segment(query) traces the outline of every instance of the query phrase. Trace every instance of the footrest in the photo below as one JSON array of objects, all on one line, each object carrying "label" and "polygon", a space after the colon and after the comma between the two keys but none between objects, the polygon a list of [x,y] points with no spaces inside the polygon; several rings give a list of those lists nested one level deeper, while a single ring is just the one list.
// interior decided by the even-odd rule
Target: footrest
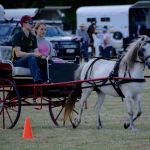
[{"label": "footrest", "polygon": [[74,73],[78,66],[78,64],[74,63],[61,63],[63,64],[57,63],[51,63],[53,64],[49,64],[49,75],[50,79],[49,77],[50,82],[54,83],[59,82],[64,82],[73,81],[74,79]]}]

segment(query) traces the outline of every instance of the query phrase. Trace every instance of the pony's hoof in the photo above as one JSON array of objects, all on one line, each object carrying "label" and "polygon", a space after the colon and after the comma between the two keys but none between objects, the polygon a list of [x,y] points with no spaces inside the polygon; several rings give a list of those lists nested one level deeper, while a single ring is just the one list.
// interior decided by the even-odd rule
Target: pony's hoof
[{"label": "pony's hoof", "polygon": [[77,127],[79,124],[77,119],[74,119],[74,124],[72,121],[72,126],[74,129],[77,128]]},{"label": "pony's hoof", "polygon": [[73,123],[72,122],[72,127],[75,129],[78,127]]},{"label": "pony's hoof", "polygon": [[98,131],[99,130],[102,129],[102,126],[97,126]]},{"label": "pony's hoof", "polygon": [[128,129],[130,125],[129,123],[124,123],[124,129]]},{"label": "pony's hoof", "polygon": [[135,132],[139,132],[140,130],[136,128],[133,128],[132,131]]}]

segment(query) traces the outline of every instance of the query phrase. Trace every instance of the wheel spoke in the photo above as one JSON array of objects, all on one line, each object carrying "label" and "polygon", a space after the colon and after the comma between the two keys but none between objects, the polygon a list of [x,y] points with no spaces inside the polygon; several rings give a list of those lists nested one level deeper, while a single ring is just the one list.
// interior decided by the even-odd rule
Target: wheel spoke
[{"label": "wheel spoke", "polygon": [[3,130],[5,127],[5,116],[4,107],[2,110],[3,114],[2,112],[3,118]]},{"label": "wheel spoke", "polygon": [[0,100],[0,116],[3,110],[3,105],[4,101],[2,100]]},{"label": "wheel spoke", "polygon": [[11,123],[12,125],[13,122],[8,111],[6,107],[5,108],[6,112],[8,116]]},{"label": "wheel spoke", "polygon": [[11,110],[15,112],[19,112],[18,111],[14,109],[9,107],[6,105],[4,105],[5,108]]},{"label": "wheel spoke", "polygon": [[[58,98],[57,100],[53,98],[52,97],[49,103],[49,110],[51,118],[53,122],[56,126],[60,126],[65,124],[64,120],[63,122],[64,114],[64,108],[66,101],[67,98],[65,97],[62,99]],[[77,100],[74,110],[73,108],[72,116],[69,118],[70,122],[71,125],[74,126],[74,124],[72,120],[75,118],[78,113],[78,110],[77,112],[76,107],[78,103],[78,102]]]},{"label": "wheel spoke", "polygon": [[69,116],[70,121],[73,128],[76,128],[75,123],[73,122],[74,118],[75,120],[78,114],[78,109],[79,105],[78,107],[79,103],[79,100],[77,100],[75,104],[74,108],[71,114],[71,116]]},{"label": "wheel spoke", "polygon": [[60,126],[63,125],[63,112],[66,99],[64,97],[63,99],[57,98],[51,98],[49,102],[49,111],[51,118],[53,122],[56,126]]},{"label": "wheel spoke", "polygon": [[60,111],[56,117],[55,121],[56,120],[57,120],[60,115],[61,114],[64,107],[62,107]]}]

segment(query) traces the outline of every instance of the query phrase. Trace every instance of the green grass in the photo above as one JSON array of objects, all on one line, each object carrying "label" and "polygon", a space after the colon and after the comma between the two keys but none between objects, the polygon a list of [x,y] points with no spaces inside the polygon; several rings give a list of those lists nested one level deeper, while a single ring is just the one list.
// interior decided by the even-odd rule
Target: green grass
[{"label": "green grass", "polygon": [[[150,148],[150,99],[149,95],[150,89],[150,78],[146,83],[145,88],[142,94],[142,107],[143,113],[141,117],[135,122],[137,129],[136,131],[126,130],[122,127],[124,122],[128,116],[125,102],[122,102],[120,98],[116,98],[107,96],[102,109],[101,116],[103,127],[100,131],[96,129],[95,104],[96,95],[93,93],[88,100],[88,109],[84,110],[81,123],[77,129],[72,129],[72,127],[68,125],[64,127],[59,128],[53,125],[49,115],[48,108],[44,107],[41,111],[33,109],[35,107],[23,107],[21,115],[19,121],[16,126],[12,129],[0,129],[0,150],[138,150],[149,150]],[[26,116],[29,116],[31,123],[33,131],[33,139],[26,140],[22,139],[22,135],[24,122]]]}]

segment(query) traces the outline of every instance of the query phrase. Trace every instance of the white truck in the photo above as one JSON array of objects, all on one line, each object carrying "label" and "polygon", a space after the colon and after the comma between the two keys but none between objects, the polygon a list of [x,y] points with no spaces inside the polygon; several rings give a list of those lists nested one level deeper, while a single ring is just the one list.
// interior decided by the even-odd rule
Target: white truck
[{"label": "white truck", "polygon": [[[112,39],[114,48],[118,49],[122,47],[123,45],[123,39],[130,38],[134,38],[138,36],[140,34],[145,34],[149,36],[150,36],[150,1],[141,1],[131,5],[122,5],[102,6],[96,6],[82,7],[78,8],[76,12],[77,22],[77,28],[79,28],[80,24],[84,24],[87,28],[91,23],[92,21],[96,22],[96,26],[97,32],[101,32],[102,27],[106,25],[111,33],[112,33]],[[115,36],[113,34],[117,32],[120,32],[123,36],[122,35],[123,38]]]},{"label": "white truck", "polygon": [[4,17],[5,11],[4,13],[4,8],[0,3],[0,20],[3,20],[4,18]]}]

